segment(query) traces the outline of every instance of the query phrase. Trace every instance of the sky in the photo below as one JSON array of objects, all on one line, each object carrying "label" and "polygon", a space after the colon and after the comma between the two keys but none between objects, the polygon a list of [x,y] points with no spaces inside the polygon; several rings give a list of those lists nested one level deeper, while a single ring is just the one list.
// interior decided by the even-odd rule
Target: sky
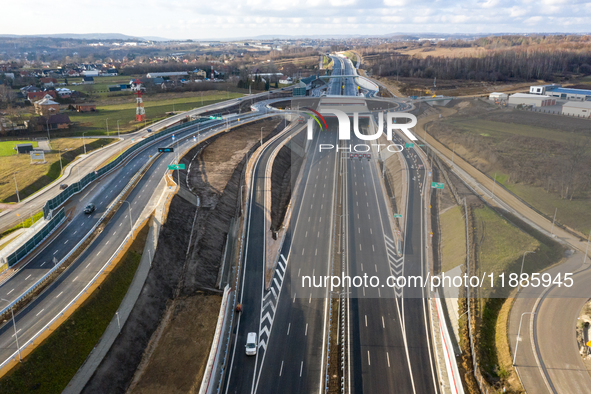
[{"label": "sky", "polygon": [[173,39],[218,39],[254,37],[260,35],[380,35],[392,33],[546,33],[591,33],[591,0],[542,0],[510,1],[490,0],[480,1],[434,0],[430,1],[416,0],[305,0],[300,2],[280,0],[217,0],[213,1],[161,0],[78,0],[74,2],[55,2],[48,6],[46,0],[27,0],[25,20],[15,15],[23,15],[23,4],[16,1],[9,1],[2,5],[2,14],[16,17],[4,18],[0,28],[0,34],[119,33],[140,37],[155,36]]}]

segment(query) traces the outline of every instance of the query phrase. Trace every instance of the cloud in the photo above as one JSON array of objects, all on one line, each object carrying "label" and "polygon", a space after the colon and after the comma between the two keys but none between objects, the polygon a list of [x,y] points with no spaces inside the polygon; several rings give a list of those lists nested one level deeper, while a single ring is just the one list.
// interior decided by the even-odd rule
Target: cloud
[{"label": "cloud", "polygon": [[[540,3],[533,0],[474,0],[470,1],[446,0],[305,0],[301,2],[290,2],[283,0],[226,0],[187,2],[182,0],[105,0],[98,2],[91,0],[79,0],[80,7],[74,8],[62,3],[52,4],[52,12],[62,20],[75,21],[67,24],[46,24],[45,3],[41,0],[28,0],[27,24],[23,24],[18,18],[5,18],[0,26],[0,34],[37,34],[115,32],[137,36],[159,35],[170,38],[214,39],[263,35],[336,35],[341,34],[380,35],[391,33],[442,33],[553,32],[559,30],[576,33],[591,30],[587,21],[591,19],[591,5],[589,0],[544,0]],[[19,15],[22,11],[18,2],[8,2],[3,5],[3,15]]]}]

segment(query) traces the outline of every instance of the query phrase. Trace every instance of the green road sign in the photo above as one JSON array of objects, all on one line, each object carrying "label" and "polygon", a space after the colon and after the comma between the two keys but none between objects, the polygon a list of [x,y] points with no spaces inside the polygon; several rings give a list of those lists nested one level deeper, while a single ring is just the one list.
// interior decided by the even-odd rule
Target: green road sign
[{"label": "green road sign", "polygon": [[431,187],[437,189],[444,189],[444,183],[434,182],[433,181]]},{"label": "green road sign", "polygon": [[414,148],[414,143],[406,143],[405,146],[407,148]]},{"label": "green road sign", "polygon": [[168,166],[169,171],[170,170],[174,170],[185,169],[185,164],[183,163],[179,164],[173,164]]},{"label": "green road sign", "polygon": [[394,216],[394,218],[402,218],[402,215],[400,214],[395,213]]}]

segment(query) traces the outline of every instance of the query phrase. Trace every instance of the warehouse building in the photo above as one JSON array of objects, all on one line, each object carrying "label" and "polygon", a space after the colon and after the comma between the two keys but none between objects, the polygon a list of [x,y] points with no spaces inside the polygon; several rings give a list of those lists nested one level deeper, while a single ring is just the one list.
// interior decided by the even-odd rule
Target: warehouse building
[{"label": "warehouse building", "polygon": [[163,77],[182,76],[188,76],[188,72],[151,72],[146,75],[146,77],[152,79],[152,78]]},{"label": "warehouse building", "polygon": [[546,95],[531,94],[523,93],[515,93],[510,96],[508,100],[508,104],[513,105],[530,105],[536,107],[550,106],[556,104],[556,100]]},{"label": "warehouse building", "polygon": [[530,86],[530,94],[542,95],[546,95],[557,99],[573,101],[587,101],[591,100],[591,90],[581,89],[568,88],[564,88],[558,84],[549,84],[551,85]]},{"label": "warehouse building", "polygon": [[584,118],[591,118],[591,101],[579,102],[575,101],[571,101],[564,104],[562,108],[562,114],[565,115]]},{"label": "warehouse building", "polygon": [[508,94],[504,93],[496,92],[494,92],[489,95],[489,100],[492,101],[506,101],[508,98]]}]

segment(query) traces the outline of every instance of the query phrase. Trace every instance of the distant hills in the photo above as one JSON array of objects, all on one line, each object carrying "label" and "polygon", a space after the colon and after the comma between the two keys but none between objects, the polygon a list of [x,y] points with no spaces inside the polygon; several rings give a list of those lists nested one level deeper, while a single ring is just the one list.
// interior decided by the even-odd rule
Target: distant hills
[{"label": "distant hills", "polygon": [[25,35],[0,34],[0,37],[23,38],[33,38],[37,37],[48,38],[72,39],[85,40],[112,40],[135,41],[170,41],[170,39],[159,37],[149,36],[151,37],[136,37],[118,33],[99,33],[77,34],[63,33],[65,34],[47,34]]}]

